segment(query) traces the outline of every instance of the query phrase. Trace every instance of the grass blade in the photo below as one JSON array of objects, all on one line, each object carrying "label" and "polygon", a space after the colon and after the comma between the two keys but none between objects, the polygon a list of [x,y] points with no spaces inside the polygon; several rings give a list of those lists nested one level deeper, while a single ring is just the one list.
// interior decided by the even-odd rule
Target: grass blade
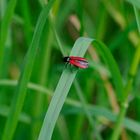
[{"label": "grass blade", "polygon": [[[28,115],[22,112],[21,112],[19,117],[19,121],[26,124],[31,124],[31,117]],[[7,106],[5,105],[0,105],[0,116],[7,117],[9,113],[9,109],[11,109]]]},{"label": "grass blade", "polygon": [[[50,28],[50,24],[47,19],[47,24],[46,22],[45,27],[43,32],[43,36],[41,37],[42,47],[40,50],[39,64],[37,61],[37,66],[40,70],[36,72],[35,71],[36,75],[38,84],[39,84],[45,87],[45,85],[48,85],[49,77],[48,78],[49,74],[50,64],[51,64],[52,44],[53,36]],[[39,92],[40,93],[36,93],[33,100],[34,100],[34,108],[32,110],[32,117],[34,118],[38,118],[42,116],[40,115],[45,113],[44,112],[46,109],[45,110],[44,105],[48,104],[48,97],[47,97]],[[42,119],[38,119],[32,123],[31,133],[32,139],[33,140],[37,139],[38,137],[38,135],[42,125]],[[40,61],[41,59],[41,63]]]},{"label": "grass blade", "polygon": [[138,0],[125,0],[127,1],[133,5],[134,5],[138,8],[140,9],[140,1]]},{"label": "grass blade", "polygon": [[[138,28],[138,29],[140,35],[140,11],[135,7],[137,6],[133,5],[135,15]],[[140,2],[139,3],[140,5]]]},{"label": "grass blade", "polygon": [[116,95],[119,101],[122,101],[124,96],[124,88],[120,72],[116,63],[110,51],[104,44],[99,41],[95,40],[93,43],[95,47],[108,66],[109,67],[112,78],[113,81],[116,89],[116,93],[117,93]]},{"label": "grass blade", "polygon": [[5,44],[7,37],[9,25],[10,25],[11,21],[14,11],[17,1],[18,0],[10,0],[8,4],[7,9],[3,18],[1,25],[0,40],[0,77],[2,77],[3,73],[2,75],[3,71],[4,55],[4,50]]},{"label": "grass blade", "polygon": [[[134,78],[136,75],[138,71],[138,68],[140,60],[140,43],[138,43],[137,49],[135,51],[133,59],[131,65],[129,69],[128,75],[127,82],[125,86],[124,97],[120,111],[117,118],[116,124],[114,130],[112,134],[112,140],[117,140],[119,137],[122,130],[122,123],[124,120],[127,110],[129,101],[128,98],[133,87]],[[138,13],[136,12],[138,12],[134,7],[134,13],[135,11],[136,20],[138,25],[138,29],[139,31],[139,26],[140,24],[138,18]]]},{"label": "grass blade", "polygon": [[[28,83],[27,87],[32,90],[39,92],[40,92],[43,93],[41,92],[48,94],[49,95],[53,94],[51,93],[53,92],[48,89],[44,87],[37,84],[31,83],[32,82]],[[12,87],[17,86],[18,82],[17,80],[11,80],[5,79],[1,79],[0,82],[0,86],[3,86],[1,85],[6,86],[14,86]]]},{"label": "grass blade", "polygon": [[5,140],[11,140],[14,134],[18,121],[19,115],[22,109],[24,102],[24,100],[26,96],[27,85],[30,78],[34,61],[37,50],[39,46],[39,42],[44,25],[48,16],[50,10],[52,6],[55,1],[56,0],[51,0],[44,8],[41,13],[38,20],[35,30],[35,31],[30,48],[29,49],[25,58],[23,66],[19,80],[16,90],[16,92],[14,98],[12,102],[11,109],[6,124],[3,135],[2,139]]},{"label": "grass blade", "polygon": [[92,132],[94,132],[93,135],[94,135],[99,138],[97,139],[100,140],[101,140],[101,137],[98,131],[95,127],[95,123],[96,123],[93,119],[92,115],[91,117],[91,112],[89,112],[89,111],[86,100],[83,95],[84,95],[77,80],[75,80],[74,83],[77,93],[78,96],[82,105],[83,111],[85,114],[87,118],[92,129]]},{"label": "grass blade", "polygon": [[[38,140],[50,140],[52,135],[55,124],[58,118],[60,112],[65,100],[66,100],[67,95],[69,90],[76,75],[77,71],[77,70],[72,72],[68,69],[64,69],[64,70],[59,81],[55,91],[53,97],[51,101],[45,117],[40,133]],[[82,57],[85,53],[89,45],[92,41],[92,39],[81,37],[75,42],[74,47],[73,47],[71,52],[70,55],[75,56],[80,56]]]},{"label": "grass blade", "polygon": [[[104,119],[104,117],[108,120],[112,122],[116,122],[117,118],[117,115],[111,112],[109,109],[95,105],[89,105],[89,103],[86,107],[91,116],[94,116],[101,119],[103,117]],[[122,123],[123,126],[127,129],[137,134],[138,135],[140,135],[140,123],[131,119],[130,119],[126,117]],[[62,112],[66,115],[71,114],[75,115],[73,114],[84,114],[82,113],[86,114],[85,113],[83,110],[82,104],[77,102],[76,101],[72,103],[67,100],[66,104],[67,102],[67,104],[75,107],[76,108],[69,109],[68,108],[66,112]]]},{"label": "grass blade", "polygon": [[[116,121],[117,116],[109,110],[103,107],[87,104],[86,107],[87,108],[89,113],[91,114],[89,115],[92,115],[96,117],[104,117],[108,119],[109,121],[114,122]],[[66,104],[73,107],[72,109],[68,109],[62,113],[65,115],[70,114],[77,114],[86,113],[84,112],[83,111],[83,105],[78,101],[74,100],[70,98],[67,98],[66,100]],[[131,119],[127,118],[125,118],[124,121],[124,127],[133,132],[139,135],[140,135],[140,124],[137,122]],[[29,83],[28,85],[28,89],[29,89],[40,92],[42,94],[46,94],[50,96],[52,96],[52,94],[53,92],[43,87],[43,86],[32,83]],[[17,81],[15,80],[10,80],[2,79],[4,80],[0,80],[0,85],[7,86],[11,86],[15,87],[17,85]],[[0,113],[2,116],[6,116],[9,114],[4,112],[3,111],[3,107],[1,108],[0,106]],[[27,122],[25,119],[19,118],[22,122],[29,123],[30,123],[29,119]],[[135,127],[132,127],[133,126]]]}]

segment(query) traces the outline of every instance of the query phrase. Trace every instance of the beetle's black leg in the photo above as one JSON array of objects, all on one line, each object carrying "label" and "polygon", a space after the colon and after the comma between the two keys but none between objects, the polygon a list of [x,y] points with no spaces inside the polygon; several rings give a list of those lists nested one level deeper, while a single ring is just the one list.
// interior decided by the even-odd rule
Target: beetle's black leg
[{"label": "beetle's black leg", "polygon": [[68,68],[69,63],[67,62],[65,62],[65,68]]}]

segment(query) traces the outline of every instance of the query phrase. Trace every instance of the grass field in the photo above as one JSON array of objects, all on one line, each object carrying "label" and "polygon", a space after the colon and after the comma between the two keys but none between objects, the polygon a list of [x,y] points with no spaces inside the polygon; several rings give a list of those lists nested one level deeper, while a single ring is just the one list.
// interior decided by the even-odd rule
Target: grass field
[{"label": "grass field", "polygon": [[[140,49],[140,0],[48,0],[19,0],[0,0],[0,92],[0,140],[140,140]],[[63,61],[63,56],[78,56],[86,58],[89,64],[88,69],[81,69],[70,65],[66,65]]]}]

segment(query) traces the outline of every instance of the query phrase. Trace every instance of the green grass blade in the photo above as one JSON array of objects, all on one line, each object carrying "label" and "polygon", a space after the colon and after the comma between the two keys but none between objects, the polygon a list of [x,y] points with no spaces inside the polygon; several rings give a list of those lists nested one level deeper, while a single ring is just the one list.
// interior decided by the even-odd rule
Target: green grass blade
[{"label": "green grass blade", "polygon": [[[121,108],[120,107],[120,111],[117,118],[116,124],[114,130],[112,134],[112,140],[117,140],[119,137],[121,133],[122,129],[122,123],[125,117],[127,110],[129,101],[128,98],[133,87],[134,77],[135,77],[137,72],[138,72],[138,68],[140,60],[140,43],[138,43],[137,49],[135,51],[132,62],[131,61],[131,65],[129,69],[127,81],[125,86],[124,97]],[[137,8],[136,10],[134,6],[134,10],[138,26],[139,29],[139,24],[138,13]]]},{"label": "green grass blade", "polygon": [[[86,107],[91,116],[95,116],[96,117],[101,119],[99,120],[103,120],[100,118],[104,118],[104,117],[110,121],[112,122],[116,122],[117,118],[117,115],[111,112],[109,109],[95,105],[89,105],[89,103]],[[140,135],[140,123],[131,119],[127,118],[126,117],[122,123],[125,128],[137,134],[138,135]],[[73,100],[73,101],[72,103],[70,99],[70,103],[68,99],[66,103],[68,103],[66,104],[76,107],[71,109],[66,109],[69,111],[63,112],[65,115],[72,114],[70,115],[74,114],[72,115],[77,114],[82,114],[86,112],[83,111],[83,107],[82,104]]]},{"label": "green grass blade", "polygon": [[31,30],[32,28],[31,17],[29,11],[29,9],[28,0],[22,0],[21,3],[21,10],[23,17],[24,23],[25,37],[27,44],[29,45],[31,40],[32,34]]},{"label": "green grass blade", "polygon": [[99,140],[101,140],[101,138],[99,137],[101,137],[98,131],[95,127],[95,123],[96,123],[93,119],[92,115],[91,117],[91,112],[89,112],[89,111],[86,100],[83,93],[77,80],[75,80],[74,83],[77,93],[78,96],[82,105],[83,111],[85,114],[89,122],[89,124],[91,127],[93,133],[94,131],[93,136],[94,134],[97,138],[98,137]]},{"label": "green grass blade", "polygon": [[[21,112],[19,117],[19,121],[26,124],[31,124],[31,120],[30,116],[22,112]],[[0,105],[0,116],[7,117],[9,113],[9,109],[11,109],[7,106],[5,105]]]},{"label": "green grass blade", "polygon": [[56,40],[56,42],[60,49],[63,56],[64,58],[65,55],[63,47],[59,37],[55,28],[54,20],[55,21],[53,14],[51,14],[50,19],[52,30]]},{"label": "green grass blade", "polygon": [[62,115],[60,115],[57,122],[57,126],[59,130],[61,137],[62,140],[71,140],[70,135],[68,129],[67,123],[65,117]]},{"label": "green grass blade", "polygon": [[[89,113],[93,116],[98,117],[104,117],[108,119],[109,121],[114,122],[116,121],[117,116],[109,110],[103,107],[87,104],[86,107],[87,108]],[[64,112],[64,115],[69,114],[77,114],[86,113],[84,112],[83,111],[83,106],[80,102],[70,98],[67,98],[66,100],[66,104],[74,108],[70,109],[68,109]],[[124,118],[124,127],[133,132],[139,135],[140,135],[140,124],[137,122],[133,120],[128,118]],[[28,89],[29,89],[40,92],[41,94],[45,94],[51,96],[53,92],[46,88],[40,85],[39,85],[32,83],[28,83]],[[17,81],[16,80],[12,80],[2,79],[4,80],[0,80],[0,85],[7,86],[11,86],[15,87],[17,85]],[[3,108],[0,107],[0,114],[3,116],[7,116],[3,110],[5,108],[1,107]],[[28,119],[24,117],[24,120],[22,117],[20,118],[22,122],[29,123],[29,117]],[[135,127],[132,127],[133,126]]]},{"label": "green grass blade", "polygon": [[87,108],[87,105],[86,100],[83,95],[82,91],[79,84],[77,80],[75,80],[74,84],[77,91],[77,94],[80,100],[83,107],[83,111],[84,111],[87,118],[92,128],[93,131],[94,129],[94,123],[93,119],[90,114]]},{"label": "green grass blade", "polygon": [[[135,5],[133,5],[135,15],[138,28],[139,33],[140,35],[140,10],[137,9]],[[140,5],[140,2],[139,3]]]},{"label": "green grass blade", "polygon": [[125,0],[127,1],[133,5],[134,5],[138,8],[140,9],[140,1],[138,0]]},{"label": "green grass blade", "polygon": [[4,16],[2,20],[1,26],[0,39],[0,76],[1,78],[3,74],[2,73],[3,71],[4,55],[5,57],[4,52],[5,44],[7,37],[9,25],[10,25],[12,17],[14,13],[15,5],[16,7],[17,0],[10,0],[8,4],[7,9]]},{"label": "green grass blade", "polygon": [[[58,118],[60,112],[65,100],[66,100],[67,95],[69,90],[76,75],[77,71],[78,70],[73,71],[73,72],[68,69],[64,69],[64,70],[61,76],[54,93],[53,97],[51,101],[45,117],[40,133],[38,140],[50,140],[52,135],[55,124]],[[72,56],[80,56],[82,57],[85,53],[89,45],[92,41],[92,39],[81,37],[75,43],[70,54]]]},{"label": "green grass blade", "polygon": [[[95,116],[97,117],[98,115],[101,116],[102,116],[108,119],[109,121],[116,122],[117,118],[117,115],[113,113],[109,110],[103,107],[95,106],[96,107],[92,106],[88,106],[90,107],[87,109],[91,110],[91,112],[93,115],[96,114]],[[140,130],[139,132],[140,128],[140,123],[128,118],[124,118],[124,121],[122,123],[124,127],[132,131],[133,132],[134,132],[139,135],[140,135]]]},{"label": "green grass blade", "polygon": [[[37,84],[31,83],[32,82],[28,83],[27,87],[32,90],[39,92],[40,92],[43,93],[41,92],[48,94],[49,95],[53,94],[51,93],[53,92],[48,89],[44,87]],[[0,86],[14,86],[12,87],[17,86],[18,82],[17,80],[11,80],[5,79],[1,79],[0,82]]]},{"label": "green grass blade", "polygon": [[116,63],[110,51],[102,42],[95,40],[93,43],[95,47],[108,66],[109,67],[112,78],[114,84],[116,89],[116,93],[117,93],[116,95],[119,101],[122,101],[124,97],[124,88],[120,72]]},{"label": "green grass blade", "polygon": [[39,42],[44,25],[48,16],[49,12],[52,7],[55,0],[51,0],[43,9],[40,15],[36,26],[34,35],[32,41],[32,42],[25,58],[25,59],[19,80],[16,90],[16,92],[14,98],[12,102],[11,108],[6,124],[2,138],[4,140],[11,140],[14,134],[18,121],[19,115],[22,109],[24,102],[24,100],[26,96],[27,85],[30,78],[34,61],[37,50],[39,46]]},{"label": "green grass blade", "polygon": [[[37,79],[38,84],[42,85],[43,86],[48,85],[49,81],[49,71],[51,63],[52,45],[53,36],[50,28],[50,24],[47,19],[47,24],[46,22],[45,26],[41,39],[42,48],[40,50],[39,64],[37,61],[37,68],[41,69],[40,70],[35,72]],[[48,104],[48,97],[47,97],[39,92],[39,93],[34,94],[37,96],[34,96],[34,108],[32,110],[32,116],[33,118],[37,118],[41,117],[41,114],[44,114],[44,105]],[[32,130],[31,128],[32,135],[31,133],[32,138],[31,140],[37,139],[38,137],[39,132],[42,125],[42,119],[38,119],[32,123]],[[40,61],[41,59],[41,63]]]}]

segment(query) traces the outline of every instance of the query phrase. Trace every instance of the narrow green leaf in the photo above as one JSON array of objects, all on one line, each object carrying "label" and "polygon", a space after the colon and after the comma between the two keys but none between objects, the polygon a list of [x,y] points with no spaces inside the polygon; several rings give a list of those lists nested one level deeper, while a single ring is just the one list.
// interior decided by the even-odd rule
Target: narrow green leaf
[{"label": "narrow green leaf", "polygon": [[[95,113],[97,118],[98,114],[100,116],[102,116],[108,119],[113,122],[116,122],[117,118],[117,115],[113,113],[109,110],[105,108],[97,106],[95,108],[92,106],[89,107],[89,108],[94,116],[94,112]],[[139,132],[140,128],[140,123],[137,122],[128,118],[125,118],[123,122],[122,122],[125,128],[126,128],[132,131],[132,132],[136,132],[135,133],[140,135],[140,130]]]},{"label": "narrow green leaf", "polygon": [[94,119],[89,111],[86,100],[84,97],[84,93],[83,93],[77,80],[75,80],[74,83],[75,89],[76,87],[77,94],[79,98],[82,105],[83,111],[85,114],[85,115],[87,118],[89,122],[89,126],[90,125],[92,130],[90,131],[94,132],[93,135],[94,135],[99,138],[98,139],[98,140],[102,140],[100,135],[99,132],[95,126],[96,125],[96,121],[94,121]]},{"label": "narrow green leaf", "polygon": [[[19,117],[19,121],[23,123],[30,124],[31,124],[31,120],[30,116],[22,112],[21,112]],[[0,105],[0,115],[4,117],[6,117],[10,114],[9,113],[10,108],[9,107],[4,105]]]},{"label": "narrow green leaf", "polygon": [[[121,133],[122,129],[122,123],[125,117],[127,110],[128,106],[127,108],[129,102],[128,98],[132,89],[134,80],[134,76],[135,78],[137,71],[138,73],[138,68],[140,60],[140,41],[137,46],[137,50],[136,48],[133,59],[131,63],[131,65],[129,69],[127,81],[124,89],[124,98],[122,102],[122,105],[119,112],[115,126],[111,137],[112,140],[117,140],[119,137]],[[136,19],[138,26],[138,31],[139,29],[139,24],[140,26],[139,19],[139,15],[137,10],[134,5],[134,10],[136,18]]]},{"label": "narrow green leaf", "polygon": [[[69,91],[73,81],[76,75],[77,71],[78,70],[72,71],[71,70],[66,68],[63,72],[58,83],[48,109],[42,126],[39,136],[38,140],[50,140],[57,120],[62,107],[66,99],[68,92]],[[81,37],[75,43],[70,54],[72,56],[80,56],[82,57],[85,53],[89,45],[92,41],[92,39]]]},{"label": "narrow green leaf", "polygon": [[0,38],[0,77],[1,77],[4,75],[2,74],[3,70],[4,52],[5,44],[7,37],[9,25],[10,25],[11,21],[14,11],[17,1],[18,0],[10,0],[8,4],[7,8],[1,23],[1,27]]},{"label": "narrow green leaf", "polygon": [[[97,117],[104,117],[108,119],[110,121],[115,122],[117,117],[117,115],[113,113],[109,110],[103,107],[87,104],[86,103],[86,108],[87,108],[89,113],[94,116]],[[83,111],[83,105],[78,101],[74,100],[70,98],[67,98],[66,100],[66,104],[71,106],[73,107],[72,109],[68,109],[61,112],[65,115],[70,114],[77,114],[86,113],[84,112]],[[137,122],[133,120],[128,118],[124,118],[124,127],[137,134],[140,135],[140,126],[139,122]],[[29,83],[28,86],[29,89],[33,90],[38,91],[42,94],[46,94],[52,96],[52,94],[53,92],[44,87],[43,86],[32,83]],[[0,85],[7,86],[14,86],[14,88],[17,84],[17,81],[13,80],[9,80],[3,79],[4,80],[0,80]],[[0,114],[3,116],[7,116],[3,111],[4,107],[0,108]],[[21,121],[26,123],[26,122],[28,123],[29,121],[26,117],[26,119],[21,117]],[[133,126],[135,127],[132,127]]]},{"label": "narrow green leaf", "polygon": [[140,9],[139,11],[135,5],[133,5],[135,15],[138,28],[138,29],[140,35]]},{"label": "narrow green leaf", "polygon": [[[51,93],[53,92],[48,89],[42,86],[29,82],[27,86],[28,88],[42,93],[43,92],[49,95],[53,94]],[[5,79],[1,79],[0,82],[0,87],[1,85],[4,86],[17,86],[18,82],[17,80],[11,80]]]},{"label": "narrow green leaf", "polygon": [[[97,117],[98,118],[106,117],[105,118],[112,122],[116,122],[117,118],[117,115],[111,112],[109,109],[102,107],[94,105],[91,105],[87,104],[86,107],[89,110],[87,111],[91,114],[90,115]],[[127,129],[139,135],[140,135],[140,123],[128,118],[125,118],[123,122],[123,126]],[[78,113],[82,114],[84,113],[85,115],[85,112],[83,110],[82,104],[77,102],[74,103],[76,104],[74,104],[70,102],[66,102],[67,104],[75,107],[76,108],[68,109],[62,113],[65,115],[72,114],[80,114]]]},{"label": "narrow green leaf", "polygon": [[136,7],[140,9],[140,0],[125,0],[132,4],[136,6]]},{"label": "narrow green leaf", "polygon": [[116,89],[116,95],[119,101],[122,101],[124,97],[124,88],[120,72],[116,62],[113,57],[110,51],[102,42],[95,40],[93,43],[95,47],[108,66],[112,77],[112,79]]},{"label": "narrow green leaf", "polygon": [[4,131],[2,138],[4,140],[11,140],[14,134],[18,121],[19,115],[22,109],[26,95],[27,85],[30,78],[34,62],[37,50],[39,46],[39,43],[42,31],[50,10],[52,7],[55,0],[51,0],[43,9],[41,12],[36,26],[34,35],[29,49],[25,57],[24,63],[23,66],[19,80],[16,90],[14,98],[12,101],[11,109],[8,117]]},{"label": "narrow green leaf", "polygon": [[94,128],[94,123],[93,119],[90,114],[87,108],[87,104],[86,106],[87,102],[86,104],[86,99],[84,99],[83,93],[77,80],[75,80],[74,83],[75,87],[77,91],[77,94],[80,100],[83,107],[83,111],[84,111],[89,122],[92,128],[93,131],[95,127]]}]

